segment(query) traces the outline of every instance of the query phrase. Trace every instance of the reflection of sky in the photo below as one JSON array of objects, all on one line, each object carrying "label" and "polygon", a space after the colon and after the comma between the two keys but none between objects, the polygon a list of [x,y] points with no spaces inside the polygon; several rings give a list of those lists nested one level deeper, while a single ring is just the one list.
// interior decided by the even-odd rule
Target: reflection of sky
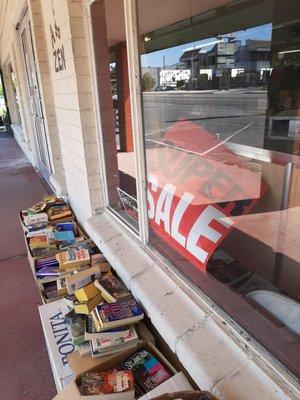
[{"label": "reflection of sky", "polygon": [[[148,54],[142,55],[141,60],[142,67],[148,67],[146,66],[157,67],[163,67],[163,56],[165,56],[165,65],[167,66],[172,65],[178,62],[180,57],[185,49],[189,49],[194,46],[197,47],[205,44],[210,43],[216,40],[216,38],[210,38],[199,41],[192,42],[182,45],[154,52]],[[247,39],[266,40],[271,40],[272,32],[272,24],[267,24],[256,27],[232,33],[226,35],[234,36],[237,40],[241,40],[243,45]],[[209,51],[214,45],[211,45],[203,47],[203,51]]]}]

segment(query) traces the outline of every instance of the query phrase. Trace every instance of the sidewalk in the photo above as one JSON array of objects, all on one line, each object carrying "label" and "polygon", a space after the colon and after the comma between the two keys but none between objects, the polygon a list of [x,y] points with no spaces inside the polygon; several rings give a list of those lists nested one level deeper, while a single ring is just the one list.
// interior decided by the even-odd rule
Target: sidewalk
[{"label": "sidewalk", "polygon": [[40,178],[26,158],[15,141],[10,135],[0,132],[0,270],[1,274],[0,291],[0,398],[4,400],[51,400],[56,393],[37,307],[41,302],[31,272],[27,259],[22,231],[18,219],[18,210],[28,207],[37,202],[43,195],[47,194],[47,190]]}]

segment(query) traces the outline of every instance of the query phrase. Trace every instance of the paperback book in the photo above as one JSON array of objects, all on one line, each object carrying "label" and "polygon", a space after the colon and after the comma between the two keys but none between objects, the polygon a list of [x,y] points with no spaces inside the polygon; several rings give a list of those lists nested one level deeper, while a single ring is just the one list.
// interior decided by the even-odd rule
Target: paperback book
[{"label": "paperback book", "polygon": [[85,396],[90,395],[96,395],[115,394],[123,392],[130,392],[130,397],[127,396],[123,399],[134,399],[134,382],[132,373],[129,371],[105,371],[103,372],[87,372],[82,375],[81,394]]},{"label": "paperback book", "polygon": [[59,267],[61,271],[65,271],[70,269],[74,269],[80,266],[88,264],[90,260],[90,256],[88,250],[86,249],[80,249],[70,248],[65,251],[61,252],[56,255],[56,258],[59,263]]},{"label": "paperback book", "polygon": [[101,292],[103,298],[109,303],[115,302],[118,300],[131,296],[130,292],[124,284],[124,283],[120,281],[120,280],[113,276],[111,277],[95,279],[95,285]]},{"label": "paperback book", "polygon": [[40,277],[41,278],[51,276],[59,276],[59,271],[57,266],[46,266],[41,268],[36,271],[36,277]]},{"label": "paperback book", "polygon": [[[100,323],[100,327],[99,331],[105,330],[131,324],[136,323],[141,320],[144,316],[143,310],[133,297],[127,299],[121,300],[114,303],[108,304],[101,304],[94,310]],[[98,329],[97,325],[95,323],[96,329]]]},{"label": "paperback book", "polygon": [[74,309],[76,313],[81,314],[88,314],[97,306],[101,303],[103,302],[103,300],[100,293],[94,297],[84,302],[75,302],[74,305]]},{"label": "paperback book", "polygon": [[127,336],[116,337],[112,338],[106,337],[94,339],[91,342],[92,346],[93,354],[98,353],[97,356],[112,354],[116,352],[116,351],[120,351],[126,348],[130,347],[135,344],[139,341],[139,337],[135,328],[133,325],[131,325]]},{"label": "paperback book", "polygon": [[92,314],[89,314],[86,319],[85,334],[85,340],[89,340],[105,338],[116,338],[125,337],[129,334],[130,326],[128,325],[123,326],[116,328],[111,329],[98,332],[95,326],[93,319]]},{"label": "paperback book", "polygon": [[50,207],[47,213],[50,221],[53,221],[65,218],[70,217],[72,216],[72,212],[69,206],[65,205],[55,205],[51,207]]},{"label": "paperback book", "polygon": [[72,231],[74,234],[74,236],[78,236],[78,227],[76,223],[77,222],[71,221],[69,222],[60,222],[55,225],[55,230],[58,231],[62,232],[67,231]]},{"label": "paperback book", "polygon": [[145,348],[141,348],[140,350],[135,353],[130,357],[119,365],[117,369],[124,370],[128,370],[132,371],[136,388],[139,394],[144,394],[152,390],[171,377],[171,373]]},{"label": "paperback book", "polygon": [[85,336],[84,338],[85,332],[86,320],[86,316],[81,314],[77,314],[74,310],[72,310],[64,317],[66,318],[66,322],[70,324],[71,332],[72,336],[73,344],[77,346],[85,342]]},{"label": "paperback book", "polygon": [[26,227],[34,224],[48,223],[48,215],[45,213],[38,213],[40,214],[24,215],[23,220],[24,224]]}]

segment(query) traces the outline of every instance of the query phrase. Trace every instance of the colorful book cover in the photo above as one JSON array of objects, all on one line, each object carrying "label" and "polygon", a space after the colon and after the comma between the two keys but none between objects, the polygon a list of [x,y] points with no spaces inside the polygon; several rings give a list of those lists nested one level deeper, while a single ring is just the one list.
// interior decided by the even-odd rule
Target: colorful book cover
[{"label": "colorful book cover", "polygon": [[86,322],[86,316],[82,314],[76,314],[74,310],[72,310],[64,317],[66,318],[66,322],[70,324],[72,337],[74,345],[78,345],[82,344],[85,340],[84,339],[85,328]]},{"label": "colorful book cover", "polygon": [[54,240],[58,245],[62,243],[65,243],[70,245],[74,243],[75,241],[75,237],[73,231],[60,231],[58,232],[53,232],[48,234],[50,240]]},{"label": "colorful book cover", "polygon": [[55,225],[55,230],[60,232],[67,231],[72,231],[74,234],[74,236],[78,236],[78,231],[77,226],[75,222],[60,222]]},{"label": "colorful book cover", "polygon": [[78,249],[80,250],[72,249],[68,249],[68,250],[59,254],[63,264],[71,263],[75,261],[80,261],[89,260],[90,258],[87,250],[85,249]]},{"label": "colorful book cover", "polygon": [[34,223],[26,226],[27,231],[29,232],[33,232],[45,229],[48,225],[48,221],[44,221],[46,222]]},{"label": "colorful book cover", "polygon": [[135,353],[129,358],[121,363],[118,367],[119,370],[128,370],[132,371],[134,377],[134,381],[138,390],[142,393],[146,393],[150,391],[171,377],[170,373],[146,348],[142,348]]},{"label": "colorful book cover", "polygon": [[72,213],[70,207],[66,205],[57,205],[49,208],[48,213],[48,215],[50,220],[55,220],[72,216]]},{"label": "colorful book cover", "polygon": [[36,261],[35,267],[37,268],[35,269],[39,269],[43,267],[50,266],[54,266],[58,267],[58,262],[55,258],[53,259],[43,259]]},{"label": "colorful book cover", "polygon": [[133,390],[134,386],[133,374],[129,371],[106,371],[102,372],[88,372],[83,374],[82,377],[81,395],[93,395],[108,394],[124,392]]},{"label": "colorful book cover", "polygon": [[96,286],[101,290],[102,294],[102,295],[108,302],[115,301],[130,296],[131,294],[130,292],[125,285],[125,284],[115,277],[113,276],[111,277],[103,278],[99,278],[98,281],[99,285],[98,285],[96,280]]},{"label": "colorful book cover", "polygon": [[53,266],[55,267],[43,267],[37,270],[36,272],[36,276],[38,277],[55,276],[59,276],[59,272],[58,267]]},{"label": "colorful book cover", "polygon": [[130,318],[134,318],[141,319],[143,316],[143,311],[142,309],[133,297],[132,298],[121,300],[114,303],[97,305],[97,309],[101,323],[104,325],[108,323],[125,320]]},{"label": "colorful book cover", "polygon": [[134,326],[132,325],[131,325],[127,335],[126,336],[114,337],[105,337],[97,338],[92,340],[93,349],[96,350],[103,350],[114,347],[119,347],[123,345],[123,344],[127,344],[135,342],[139,339],[137,332]]},{"label": "colorful book cover", "polygon": [[25,226],[29,226],[35,224],[48,223],[48,215],[45,213],[40,213],[36,214],[24,216],[24,222]]},{"label": "colorful book cover", "polygon": [[44,211],[46,207],[46,203],[42,201],[40,202],[39,202],[34,205],[26,210],[28,215],[31,215],[43,212]]},{"label": "colorful book cover", "polygon": [[32,249],[36,249],[45,248],[49,249],[50,248],[55,248],[56,246],[50,239],[49,241],[49,236],[46,234],[39,234],[41,235],[36,235],[29,238],[29,247]]}]

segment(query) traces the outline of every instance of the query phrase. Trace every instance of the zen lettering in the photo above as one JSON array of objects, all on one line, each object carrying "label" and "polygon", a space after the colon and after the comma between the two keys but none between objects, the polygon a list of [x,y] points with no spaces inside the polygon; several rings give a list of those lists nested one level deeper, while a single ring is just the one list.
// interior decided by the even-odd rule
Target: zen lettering
[{"label": "zen lettering", "polygon": [[63,44],[60,44],[61,38],[61,33],[60,29],[55,20],[54,26],[53,28],[50,24],[51,45],[52,44],[54,63],[54,68],[56,73],[66,69],[66,64],[64,47]]}]

